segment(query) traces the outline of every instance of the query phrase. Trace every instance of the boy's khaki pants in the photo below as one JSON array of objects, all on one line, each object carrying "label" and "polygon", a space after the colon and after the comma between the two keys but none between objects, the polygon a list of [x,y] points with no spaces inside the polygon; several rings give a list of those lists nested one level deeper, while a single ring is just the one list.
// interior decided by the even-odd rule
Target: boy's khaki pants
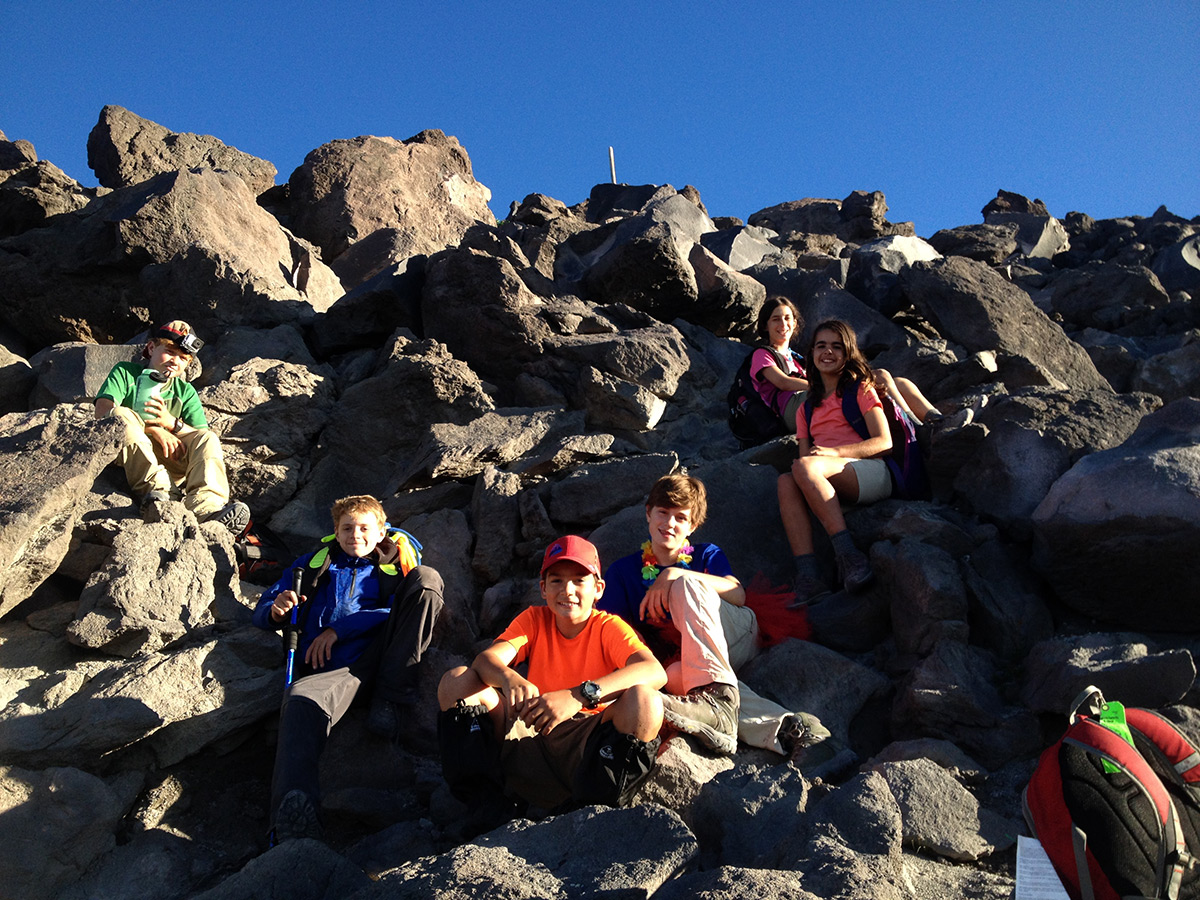
[{"label": "boy's khaki pants", "polygon": [[146,433],[143,420],[130,408],[115,405],[109,414],[121,420],[126,438],[116,461],[124,468],[130,488],[139,499],[152,490],[169,492],[175,483],[183,487],[183,504],[199,518],[216,511],[228,504],[230,494],[222,452],[218,438],[210,429],[199,429],[179,437],[186,451],[182,460],[163,459]]}]

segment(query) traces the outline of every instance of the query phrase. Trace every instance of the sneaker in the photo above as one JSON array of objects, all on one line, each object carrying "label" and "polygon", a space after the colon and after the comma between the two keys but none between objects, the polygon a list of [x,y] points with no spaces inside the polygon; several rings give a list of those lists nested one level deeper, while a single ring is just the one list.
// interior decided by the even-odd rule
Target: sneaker
[{"label": "sneaker", "polygon": [[309,795],[302,790],[296,789],[286,794],[280,803],[275,816],[275,827],[273,831],[273,845],[289,840],[303,838],[321,839],[322,832],[314,805]]},{"label": "sneaker", "polygon": [[838,572],[845,590],[852,593],[856,592],[864,588],[873,581],[874,575],[868,559],[860,550],[854,549],[853,551],[842,554],[837,559]]},{"label": "sneaker", "polygon": [[200,518],[200,522],[216,522],[223,525],[236,537],[242,533],[250,522],[250,511],[247,505],[240,501],[233,501],[225,506]]},{"label": "sneaker", "polygon": [[666,693],[662,694],[665,721],[680,732],[696,736],[708,750],[724,755],[732,755],[737,750],[737,728],[739,705],[739,696],[736,686],[716,683],[692,689],[687,695],[681,696]]}]

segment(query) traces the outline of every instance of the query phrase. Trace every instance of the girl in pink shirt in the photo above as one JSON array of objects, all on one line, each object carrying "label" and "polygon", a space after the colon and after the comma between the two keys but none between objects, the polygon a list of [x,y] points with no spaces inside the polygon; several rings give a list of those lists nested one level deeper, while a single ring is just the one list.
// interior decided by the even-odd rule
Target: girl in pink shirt
[{"label": "girl in pink shirt", "polygon": [[[854,330],[841,320],[828,320],[816,326],[808,353],[809,395],[812,411],[810,424],[803,410],[797,415],[797,441],[800,453],[790,473],[779,477],[778,492],[781,516],[796,563],[796,605],[801,605],[829,591],[819,578],[813,548],[810,509],[831,538],[843,587],[851,592],[865,587],[874,578],[868,559],[855,546],[846,526],[839,499],[865,504],[886,498],[892,491],[891,476],[883,459],[892,449],[891,435],[874,384],[873,372],[858,347]],[[864,440],[848,423],[842,409],[844,391],[857,391],[857,400],[870,436]]]}]

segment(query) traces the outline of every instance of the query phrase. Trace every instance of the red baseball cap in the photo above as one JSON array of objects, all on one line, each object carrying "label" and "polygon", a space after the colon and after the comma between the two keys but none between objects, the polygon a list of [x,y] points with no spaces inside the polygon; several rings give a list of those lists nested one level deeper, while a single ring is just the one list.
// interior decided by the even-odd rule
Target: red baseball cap
[{"label": "red baseball cap", "polygon": [[541,568],[541,574],[544,575],[547,569],[555,563],[566,560],[572,561],[581,565],[597,578],[601,577],[600,565],[597,551],[594,545],[585,539],[576,535],[567,535],[556,540],[547,547]]}]

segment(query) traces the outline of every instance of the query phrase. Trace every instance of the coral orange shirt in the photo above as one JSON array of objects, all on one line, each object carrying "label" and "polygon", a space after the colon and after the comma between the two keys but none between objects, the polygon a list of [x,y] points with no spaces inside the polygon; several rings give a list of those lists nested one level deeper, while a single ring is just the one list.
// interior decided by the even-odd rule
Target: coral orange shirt
[{"label": "coral orange shirt", "polygon": [[[825,397],[813,412],[811,429],[812,441],[815,445],[829,448],[833,448],[861,442],[863,438],[848,423],[842,409],[843,398],[835,393]],[[865,388],[860,384],[858,388],[858,406],[865,418],[867,411],[882,404],[874,388]],[[802,409],[797,415],[797,440],[809,439],[811,432]]]},{"label": "coral orange shirt", "polygon": [[[634,652],[648,649],[630,626],[617,616],[595,610],[583,629],[575,638],[565,638],[557,629],[553,612],[547,606],[530,607],[520,613],[496,640],[510,642],[518,650],[511,666],[527,660],[529,664],[527,677],[542,693],[573,688],[587,680],[595,680],[623,667]],[[603,708],[604,704],[596,709],[583,712],[596,712]]]}]

